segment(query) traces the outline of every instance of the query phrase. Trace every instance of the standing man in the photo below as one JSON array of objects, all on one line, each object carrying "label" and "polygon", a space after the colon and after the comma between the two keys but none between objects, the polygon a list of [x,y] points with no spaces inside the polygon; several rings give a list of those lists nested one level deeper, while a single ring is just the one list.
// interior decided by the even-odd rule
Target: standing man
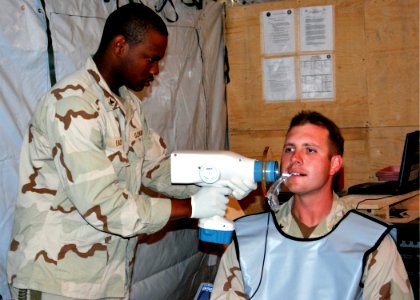
[{"label": "standing man", "polygon": [[[8,276],[12,294],[17,299],[107,299],[128,299],[136,241],[135,235],[159,231],[170,219],[187,217],[202,218],[217,215],[224,216],[227,200],[226,195],[232,194],[238,198],[246,196],[254,186],[249,187],[244,184],[232,184],[230,188],[199,188],[195,186],[172,186],[170,179],[170,163],[164,142],[146,123],[140,100],[129,90],[139,91],[150,84],[159,72],[159,62],[164,56],[167,47],[168,31],[162,19],[148,7],[137,3],[130,3],[111,13],[106,22],[98,50],[92,58],[88,58],[84,67],[60,81],[39,101],[22,146],[20,165],[20,188],[8,263]],[[148,197],[142,193],[143,186],[178,199]]]},{"label": "standing man", "polygon": [[279,211],[246,216],[236,221],[236,242],[229,246],[222,258],[216,278],[211,299],[287,299],[306,300],[395,299],[413,299],[413,293],[405,268],[394,241],[390,234],[392,228],[389,224],[355,211],[350,211],[334,192],[332,188],[334,175],[341,169],[344,146],[344,140],[338,128],[331,120],[316,112],[305,111],[298,114],[292,119],[286,138],[281,161],[282,173],[294,174],[284,183],[294,195],[289,201],[280,206]]}]

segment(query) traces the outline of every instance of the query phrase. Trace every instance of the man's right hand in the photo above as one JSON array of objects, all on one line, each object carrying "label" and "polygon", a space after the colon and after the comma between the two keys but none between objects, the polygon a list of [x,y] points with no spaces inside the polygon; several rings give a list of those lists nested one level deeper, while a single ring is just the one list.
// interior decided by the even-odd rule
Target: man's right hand
[{"label": "man's right hand", "polygon": [[219,216],[223,217],[225,215],[228,201],[227,195],[231,195],[232,191],[231,189],[226,187],[221,187],[207,186],[201,188],[198,192],[191,197],[191,203],[192,211],[191,218],[198,218],[198,219],[211,217],[215,216]]}]

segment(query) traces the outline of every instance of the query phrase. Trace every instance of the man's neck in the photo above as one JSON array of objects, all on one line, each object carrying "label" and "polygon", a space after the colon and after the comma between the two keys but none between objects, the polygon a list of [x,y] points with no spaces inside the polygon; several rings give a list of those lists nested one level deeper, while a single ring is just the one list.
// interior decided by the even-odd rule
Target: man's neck
[{"label": "man's neck", "polygon": [[309,238],[312,233],[318,225],[319,224],[313,225],[315,226],[310,227],[300,221],[299,218],[294,215],[293,210],[292,213],[293,218],[298,226],[301,232],[303,237],[305,238]]},{"label": "man's neck", "polygon": [[332,207],[333,199],[333,195],[332,191],[329,193],[325,193],[313,195],[295,195],[292,210],[293,215],[302,223],[309,227],[313,227],[319,224],[329,213]]},{"label": "man's neck", "polygon": [[99,55],[95,54],[93,57],[93,59],[100,74],[107,84],[108,86],[114,94],[119,95],[119,88],[120,86],[116,84],[116,82],[115,77],[113,73],[112,62],[109,60],[103,55]]}]

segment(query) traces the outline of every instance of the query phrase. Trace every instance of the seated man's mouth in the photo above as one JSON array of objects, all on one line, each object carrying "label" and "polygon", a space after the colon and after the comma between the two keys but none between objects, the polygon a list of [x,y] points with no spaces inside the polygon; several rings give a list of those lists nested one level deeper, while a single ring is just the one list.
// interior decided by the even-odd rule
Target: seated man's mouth
[{"label": "seated man's mouth", "polygon": [[298,172],[290,172],[289,174],[292,176],[306,176],[306,174]]}]

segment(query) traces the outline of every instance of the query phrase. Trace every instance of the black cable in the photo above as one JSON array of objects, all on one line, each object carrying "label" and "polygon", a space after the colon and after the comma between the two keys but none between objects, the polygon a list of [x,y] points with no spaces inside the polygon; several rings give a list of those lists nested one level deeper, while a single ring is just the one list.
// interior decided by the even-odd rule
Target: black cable
[{"label": "black cable", "polygon": [[[358,202],[355,209],[357,210],[359,209],[359,205],[365,202],[365,201],[372,200],[378,200],[394,197],[394,195],[388,195],[383,197],[377,198],[368,198],[361,200],[363,201]],[[413,195],[410,197],[406,199],[403,199],[400,201],[399,202],[406,200],[407,200],[414,197],[419,195],[420,193],[419,193],[415,195]]]},{"label": "black cable", "polygon": [[270,213],[267,213],[267,224],[265,238],[264,253],[262,265],[260,278],[259,282],[255,291],[249,299],[250,300],[255,296],[260,287],[262,280],[264,269],[266,255],[267,243],[268,237],[268,233],[270,221]]},{"label": "black cable", "polygon": [[27,294],[28,290],[26,289],[19,289],[18,292],[18,300],[26,300],[27,298]]},{"label": "black cable", "polygon": [[388,195],[383,197],[377,198],[368,198],[361,200],[363,201],[358,202],[355,209],[357,210],[359,209],[359,205],[365,202],[365,201],[372,200],[379,200],[388,198],[393,197],[392,195]]},{"label": "black cable", "polygon": [[196,6],[197,9],[200,10],[204,7],[203,6],[202,0],[192,0],[191,3],[186,2],[185,0],[181,0],[182,3],[190,7]]},{"label": "black cable", "polygon": [[[160,6],[157,4],[155,4],[155,11],[158,13],[162,12],[163,15],[168,22],[173,23],[177,21],[179,17],[174,4],[172,0],[163,0]],[[173,10],[175,14],[175,18],[173,19],[168,18],[163,10],[167,3],[169,3],[173,9]]]},{"label": "black cable", "polygon": [[47,45],[47,51],[49,64],[49,68],[50,82],[51,86],[52,86],[57,82],[56,77],[55,65],[54,52],[51,34],[49,19],[47,16],[45,1],[46,0],[41,0],[41,2],[44,12],[44,14],[46,22]]}]

